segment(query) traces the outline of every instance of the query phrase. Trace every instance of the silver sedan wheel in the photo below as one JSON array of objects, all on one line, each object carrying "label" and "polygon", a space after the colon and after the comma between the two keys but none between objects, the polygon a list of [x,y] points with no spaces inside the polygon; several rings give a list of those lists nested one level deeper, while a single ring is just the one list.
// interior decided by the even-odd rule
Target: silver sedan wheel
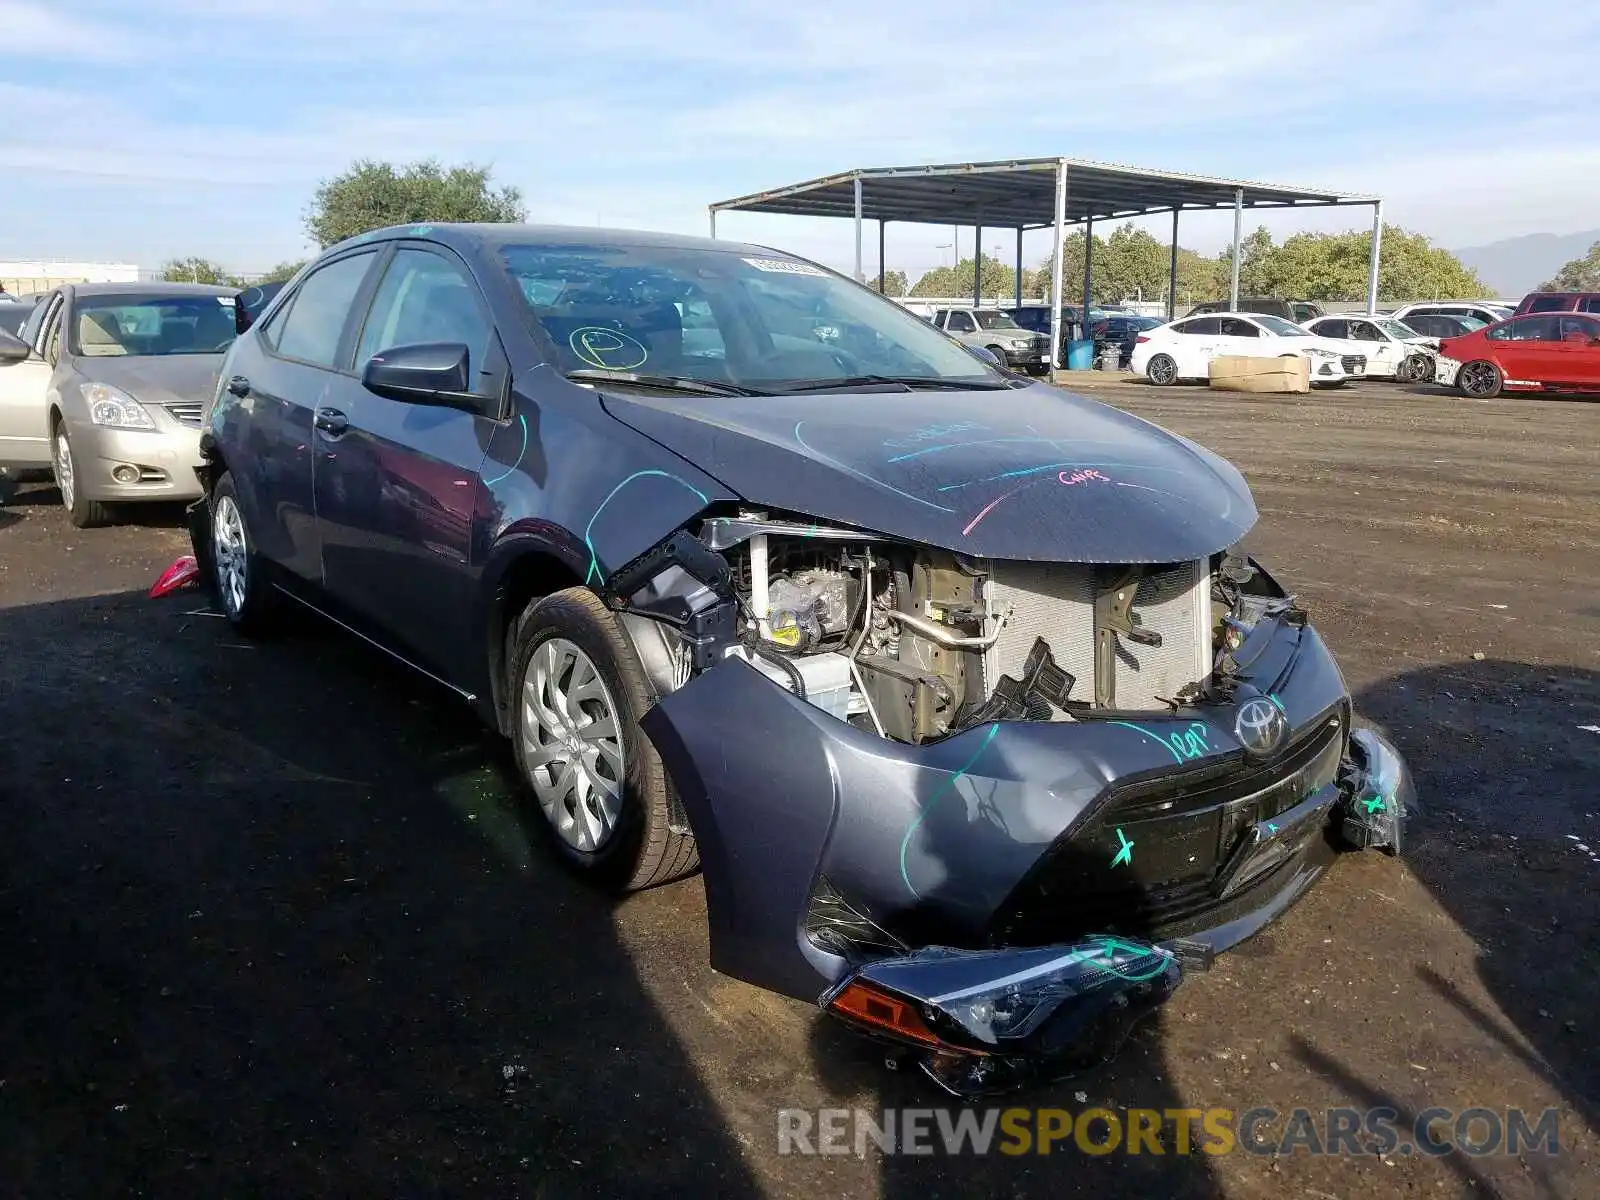
[{"label": "silver sedan wheel", "polygon": [[248,582],[247,571],[247,548],[242,517],[233,496],[225,495],[216,498],[212,522],[212,552],[220,596],[230,616],[237,617],[243,609]]},{"label": "silver sedan wheel", "polygon": [[559,637],[542,642],[531,656],[522,684],[520,733],[524,763],[541,810],[559,837],[575,850],[593,853],[601,849],[614,834],[622,809],[625,773],[618,707],[592,660],[575,643]]},{"label": "silver sedan wheel", "polygon": [[58,429],[55,436],[54,458],[53,462],[55,481],[60,492],[64,506],[71,508],[75,501],[75,473],[70,445],[64,429]]}]

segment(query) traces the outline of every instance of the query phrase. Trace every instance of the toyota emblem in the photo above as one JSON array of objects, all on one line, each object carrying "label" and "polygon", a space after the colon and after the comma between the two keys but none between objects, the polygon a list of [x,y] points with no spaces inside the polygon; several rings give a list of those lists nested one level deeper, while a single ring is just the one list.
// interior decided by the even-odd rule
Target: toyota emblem
[{"label": "toyota emblem", "polygon": [[1238,710],[1234,724],[1234,732],[1237,739],[1247,752],[1256,755],[1268,755],[1280,745],[1287,731],[1287,722],[1280,708],[1269,699],[1258,697],[1243,703]]}]

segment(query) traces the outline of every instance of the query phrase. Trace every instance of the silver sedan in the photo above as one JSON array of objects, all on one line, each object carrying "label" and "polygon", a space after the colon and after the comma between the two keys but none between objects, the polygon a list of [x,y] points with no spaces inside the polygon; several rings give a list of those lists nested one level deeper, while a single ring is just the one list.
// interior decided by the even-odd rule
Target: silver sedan
[{"label": "silver sedan", "polygon": [[147,283],[65,285],[40,302],[19,340],[0,332],[0,467],[51,469],[74,524],[84,528],[113,520],[114,506],[130,502],[187,500],[201,496],[199,439],[204,407],[214,393],[223,354],[236,336],[236,288],[148,281]]}]

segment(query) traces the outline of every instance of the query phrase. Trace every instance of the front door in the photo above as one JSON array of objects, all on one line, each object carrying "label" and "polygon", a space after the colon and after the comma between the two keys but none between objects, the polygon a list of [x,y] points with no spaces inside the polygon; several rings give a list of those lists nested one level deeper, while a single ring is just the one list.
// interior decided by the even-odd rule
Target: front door
[{"label": "front door", "polygon": [[42,353],[49,332],[59,324],[61,303],[59,294],[38,302],[46,308],[28,359],[0,366],[0,466],[43,467],[51,463],[48,421],[48,391],[54,368]]},{"label": "front door", "polygon": [[1586,387],[1600,386],[1600,321],[1585,315],[1567,314],[1559,317],[1559,344],[1560,382]]},{"label": "front door", "polygon": [[[345,607],[368,621],[449,682],[462,678],[462,664],[480,661],[483,651],[471,629],[470,578],[472,536],[481,465],[499,418],[507,371],[503,354],[475,282],[459,260],[439,246],[404,242],[390,261],[376,289],[356,347],[352,369],[328,404],[342,428],[319,426],[315,492],[327,591]],[[371,393],[358,381],[368,360],[387,348],[426,343],[460,343],[468,347],[469,367],[483,400],[476,408],[406,402]]]},{"label": "front door", "polygon": [[252,466],[235,477],[245,518],[260,553],[311,584],[322,582],[323,566],[313,495],[313,458],[322,447],[313,436],[313,415],[349,380],[343,372],[353,334],[348,322],[379,255],[374,248],[330,261],[314,270],[265,324],[243,339],[225,362],[220,404],[229,406],[226,454],[248,458]]}]

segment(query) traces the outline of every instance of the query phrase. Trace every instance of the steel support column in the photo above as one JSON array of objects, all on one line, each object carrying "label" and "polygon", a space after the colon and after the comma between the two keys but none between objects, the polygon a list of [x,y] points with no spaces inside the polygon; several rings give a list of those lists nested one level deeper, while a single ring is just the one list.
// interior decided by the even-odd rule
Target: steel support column
[{"label": "steel support column", "polygon": [[1367,295],[1367,312],[1369,316],[1375,314],[1378,297],[1380,258],[1382,235],[1382,200],[1374,201],[1374,221],[1370,256]]},{"label": "steel support column", "polygon": [[1057,160],[1053,231],[1052,275],[1050,292],[1051,314],[1051,335],[1050,364],[1053,369],[1061,368],[1061,308],[1063,301],[1063,250],[1064,228],[1068,194],[1068,168],[1065,160]]},{"label": "steel support column", "polygon": [[880,295],[886,294],[885,232],[887,220],[880,218],[878,225],[878,253],[879,269],[878,278]]},{"label": "steel support column", "polygon": [[1016,260],[1014,284],[1015,288],[1015,307],[1019,309],[1022,305],[1023,295],[1023,229],[1019,226],[1016,231]]},{"label": "steel support column", "polygon": [[854,206],[855,259],[854,279],[859,282],[864,282],[862,247],[863,193],[862,178],[858,174],[853,180]]},{"label": "steel support column", "polygon": [[1240,254],[1242,230],[1243,189],[1237,189],[1235,193],[1232,265],[1230,292],[1230,311],[1237,311],[1239,299],[1240,267]]},{"label": "steel support column", "polygon": [[1089,217],[1085,224],[1085,270],[1083,288],[1083,301],[1081,313],[1080,338],[1086,339],[1090,338],[1090,311],[1092,303],[1092,284],[1094,253],[1093,240],[1093,218]]},{"label": "steel support column", "polygon": [[1176,291],[1178,283],[1179,217],[1179,209],[1174,209],[1173,214],[1167,314],[1168,321],[1176,320]]},{"label": "steel support column", "polygon": [[982,300],[981,287],[982,243],[983,226],[980,219],[975,229],[975,235],[974,244],[975,248],[974,263],[974,308],[981,307]]}]

